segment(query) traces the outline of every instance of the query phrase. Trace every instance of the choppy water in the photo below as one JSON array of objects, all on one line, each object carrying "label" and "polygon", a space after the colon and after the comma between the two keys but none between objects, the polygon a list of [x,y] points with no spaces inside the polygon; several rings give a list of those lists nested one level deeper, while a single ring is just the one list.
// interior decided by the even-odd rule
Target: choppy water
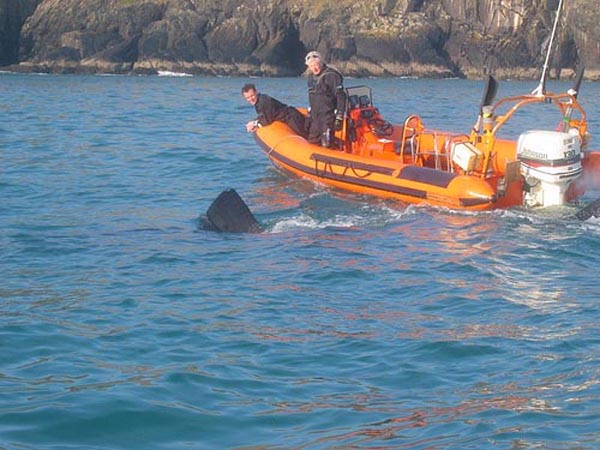
[{"label": "choppy water", "polygon": [[[595,449],[600,447],[600,287],[596,273],[600,264],[600,221],[576,222],[568,218],[571,209],[532,212],[520,210],[472,214],[404,205],[336,192],[276,173],[243,127],[254,113],[238,92],[245,79],[10,75],[0,75],[0,448],[123,448],[234,448]],[[468,131],[481,98],[482,82],[458,80],[347,80],[347,85],[367,82],[373,86],[375,100],[386,117],[402,120],[409,112],[419,112],[430,127]],[[221,189],[236,187],[269,231],[260,235],[221,235],[197,230],[198,219]],[[258,88],[289,103],[304,106],[306,96],[302,79],[259,79]],[[600,136],[599,84],[585,84],[582,92],[594,135]],[[536,83],[502,83],[500,93],[530,91]]]}]

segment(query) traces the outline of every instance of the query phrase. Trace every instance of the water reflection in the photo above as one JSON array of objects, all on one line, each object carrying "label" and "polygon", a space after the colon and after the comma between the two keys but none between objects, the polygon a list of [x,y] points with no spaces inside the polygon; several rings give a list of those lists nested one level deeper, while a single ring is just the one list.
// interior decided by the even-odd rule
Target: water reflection
[{"label": "water reflection", "polygon": [[[537,415],[556,414],[560,411],[542,399],[530,396],[508,394],[504,396],[468,399],[454,406],[433,407],[426,410],[406,410],[404,414],[394,416],[378,421],[366,423],[349,431],[344,431],[342,426],[323,432],[327,436],[322,436],[307,444],[311,446],[329,446],[351,448],[376,449],[421,448],[432,449],[471,448],[485,448],[492,445],[491,436],[497,436],[496,445],[504,441],[512,441],[501,437],[512,434],[518,435],[530,434],[537,421]],[[531,413],[528,417],[523,417],[519,425],[509,426],[502,426],[502,421],[496,423],[491,417],[503,416],[503,411],[508,418],[512,414]],[[331,405],[323,403],[314,406],[327,409]],[[283,405],[283,412],[289,413],[288,405]],[[520,440],[528,448],[534,448],[526,444],[528,440]],[[571,440],[562,444],[571,445],[576,443]],[[307,412],[303,407],[295,412]],[[567,448],[556,442],[557,448]],[[353,409],[364,412],[361,408]]]}]

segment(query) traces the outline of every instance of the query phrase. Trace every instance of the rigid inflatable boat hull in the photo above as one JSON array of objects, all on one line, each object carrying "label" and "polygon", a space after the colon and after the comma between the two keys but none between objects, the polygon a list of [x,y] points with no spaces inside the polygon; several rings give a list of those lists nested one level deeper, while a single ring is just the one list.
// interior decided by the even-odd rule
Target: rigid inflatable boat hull
[{"label": "rigid inflatable boat hull", "polygon": [[485,179],[402,163],[397,161],[363,157],[311,144],[295,134],[284,124],[277,122],[257,130],[255,137],[258,144],[276,166],[295,175],[338,188],[355,192],[387,198],[394,198],[411,203],[423,203],[454,208],[478,210],[494,209],[497,198],[494,189]]}]

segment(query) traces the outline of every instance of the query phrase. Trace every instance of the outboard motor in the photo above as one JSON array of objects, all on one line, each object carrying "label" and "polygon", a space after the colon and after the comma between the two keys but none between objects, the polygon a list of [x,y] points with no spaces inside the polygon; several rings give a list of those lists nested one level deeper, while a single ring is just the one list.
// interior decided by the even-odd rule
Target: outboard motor
[{"label": "outboard motor", "polygon": [[520,135],[517,148],[517,157],[521,163],[521,172],[525,181],[525,188],[524,203],[529,206],[544,206],[563,205],[565,201],[565,194],[571,183],[582,175],[582,157],[579,136],[568,133],[555,131],[537,130],[531,130]]}]

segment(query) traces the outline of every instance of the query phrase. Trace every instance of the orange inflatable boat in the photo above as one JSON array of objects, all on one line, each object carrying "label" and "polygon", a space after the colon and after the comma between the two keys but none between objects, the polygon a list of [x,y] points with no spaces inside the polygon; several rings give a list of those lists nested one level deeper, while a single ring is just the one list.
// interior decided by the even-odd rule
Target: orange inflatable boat
[{"label": "orange inflatable boat", "polygon": [[[280,121],[258,129],[254,136],[257,142],[275,166],[298,176],[341,189],[413,203],[420,203],[467,210],[486,210],[520,205],[533,206],[561,205],[582,195],[586,187],[599,188],[600,152],[588,151],[589,137],[585,112],[576,98],[583,72],[581,72],[573,89],[559,94],[540,92],[501,99],[493,104],[497,82],[490,76],[479,111],[479,117],[472,129],[462,133],[428,129],[418,115],[410,115],[397,125],[387,122],[373,103],[370,88],[365,85],[347,88],[348,104],[343,129],[336,134],[335,148],[327,148],[309,143]],[[514,115],[516,111],[534,104],[556,109],[558,128],[549,130],[524,130],[516,140],[501,139],[498,132]]]}]

